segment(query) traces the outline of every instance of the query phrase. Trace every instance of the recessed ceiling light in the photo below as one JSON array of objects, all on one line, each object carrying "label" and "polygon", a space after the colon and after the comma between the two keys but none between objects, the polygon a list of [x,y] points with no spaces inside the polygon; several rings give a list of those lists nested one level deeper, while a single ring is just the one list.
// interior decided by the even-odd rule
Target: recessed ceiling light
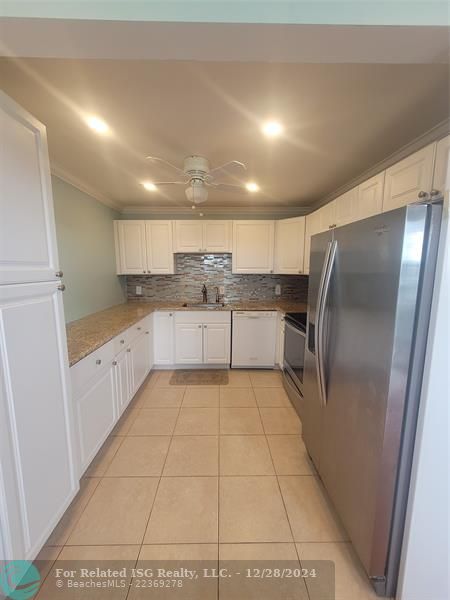
[{"label": "recessed ceiling light", "polygon": [[95,116],[91,116],[86,119],[86,121],[89,127],[98,133],[103,134],[109,132],[109,127],[106,122],[99,118]]},{"label": "recessed ceiling light", "polygon": [[253,182],[248,182],[245,186],[248,192],[255,192],[259,191],[259,187],[257,183]]},{"label": "recessed ceiling light", "polygon": [[280,135],[283,133],[284,129],[283,125],[279,122],[274,120],[270,120],[263,123],[262,128],[263,133],[268,137],[275,137]]},{"label": "recessed ceiling light", "polygon": [[152,192],[157,190],[157,186],[153,183],[148,181],[142,183],[143,187],[148,191],[152,191]]}]

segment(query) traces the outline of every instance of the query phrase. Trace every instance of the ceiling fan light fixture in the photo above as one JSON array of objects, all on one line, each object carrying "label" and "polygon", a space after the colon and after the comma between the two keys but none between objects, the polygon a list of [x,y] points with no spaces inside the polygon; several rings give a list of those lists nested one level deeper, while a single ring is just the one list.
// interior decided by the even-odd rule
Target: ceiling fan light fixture
[{"label": "ceiling fan light fixture", "polygon": [[206,201],[208,197],[208,191],[201,180],[196,180],[194,179],[186,189],[185,192],[187,199],[195,205],[200,204]]},{"label": "ceiling fan light fixture", "polygon": [[109,127],[107,123],[100,118],[96,116],[91,115],[86,118],[86,122],[89,127],[97,133],[102,134],[107,134],[109,131]]},{"label": "ceiling fan light fixture", "polygon": [[259,185],[255,182],[247,182],[245,186],[248,192],[254,193],[259,191]]},{"label": "ceiling fan light fixture", "polygon": [[148,191],[149,191],[153,192],[157,190],[157,186],[153,183],[149,181],[146,181],[142,183],[143,187]]},{"label": "ceiling fan light fixture", "polygon": [[264,122],[262,126],[262,131],[266,137],[273,138],[278,136],[282,134],[284,130],[283,125],[279,121],[273,120],[269,120]]}]

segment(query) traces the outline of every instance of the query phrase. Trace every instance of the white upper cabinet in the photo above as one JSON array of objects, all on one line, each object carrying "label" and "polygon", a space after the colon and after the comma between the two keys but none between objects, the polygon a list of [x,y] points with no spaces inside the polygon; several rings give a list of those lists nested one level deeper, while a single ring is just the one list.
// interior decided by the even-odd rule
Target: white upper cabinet
[{"label": "white upper cabinet", "polygon": [[436,156],[434,174],[432,187],[433,189],[433,194],[442,194],[450,189],[450,135],[438,141],[436,149]]},{"label": "white upper cabinet", "polygon": [[117,270],[118,274],[141,274],[146,273],[147,268],[146,247],[146,240],[145,221],[131,221],[124,220],[115,222],[116,244],[116,256]]},{"label": "white upper cabinet", "polygon": [[276,222],[275,231],[275,273],[284,274],[296,274],[303,273],[304,269],[305,224],[305,217],[297,217],[295,218],[281,220]]},{"label": "white upper cabinet", "polygon": [[147,273],[154,274],[174,274],[174,268],[173,242],[172,231],[172,221],[155,220],[153,221],[146,221],[146,238],[147,260]]},{"label": "white upper cabinet", "polygon": [[384,183],[385,179],[385,172],[383,171],[358,186],[357,191],[357,201],[356,220],[361,220],[380,213],[382,212]]},{"label": "white upper cabinet", "polygon": [[172,243],[172,221],[148,221],[120,220],[115,222],[117,274],[169,274],[174,273],[174,263]]},{"label": "white upper cabinet", "polygon": [[417,201],[429,194],[431,190],[432,182],[434,156],[436,144],[433,143],[402,160],[386,170],[383,203],[383,212],[395,209]]},{"label": "white upper cabinet", "polygon": [[46,135],[46,130],[43,125],[0,91],[0,284],[7,283],[32,282],[54,280],[59,269],[56,242],[51,182]]},{"label": "white upper cabinet", "polygon": [[321,232],[321,217],[320,210],[318,210],[306,216],[305,221],[305,236],[304,259],[304,270],[305,274],[309,274],[310,247],[311,241],[311,237],[316,234]]},{"label": "white upper cabinet", "polygon": [[212,221],[183,221],[179,220],[174,222],[174,226],[175,242],[174,246],[176,252],[183,253],[215,252],[231,252],[231,221],[220,220]]},{"label": "white upper cabinet", "polygon": [[334,227],[336,227],[336,201],[334,200],[319,208],[318,212],[320,216],[320,231],[325,231]]},{"label": "white upper cabinet", "polygon": [[271,220],[261,220],[247,221],[233,221],[233,244],[232,267],[233,273],[273,273],[274,249],[274,238],[275,222]]},{"label": "white upper cabinet", "polygon": [[334,211],[335,223],[334,223],[337,227],[356,221],[358,217],[357,214],[358,188],[355,187],[335,199],[335,207]]}]

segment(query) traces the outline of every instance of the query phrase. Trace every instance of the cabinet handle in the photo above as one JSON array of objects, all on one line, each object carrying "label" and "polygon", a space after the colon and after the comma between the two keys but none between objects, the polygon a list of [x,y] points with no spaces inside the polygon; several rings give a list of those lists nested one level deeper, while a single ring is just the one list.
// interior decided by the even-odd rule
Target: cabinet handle
[{"label": "cabinet handle", "polygon": [[66,288],[65,284],[60,284],[57,288],[59,291],[64,292]]},{"label": "cabinet handle", "polygon": [[97,365],[101,365],[102,364],[102,360],[101,359],[97,359],[96,362]]},{"label": "cabinet handle", "polygon": [[118,364],[116,360],[115,359],[112,363],[113,366],[117,366],[117,364]]},{"label": "cabinet handle", "polygon": [[206,329],[207,327],[207,325],[202,326]]},{"label": "cabinet handle", "polygon": [[203,250],[200,248],[197,250],[200,252]]},{"label": "cabinet handle", "polygon": [[199,323],[198,328],[201,328],[203,326],[200,324]]},{"label": "cabinet handle", "polygon": [[137,329],[139,332],[142,328],[141,327],[137,327]]},{"label": "cabinet handle", "polygon": [[171,313],[169,313],[169,317],[172,317],[174,315]]},{"label": "cabinet handle", "polygon": [[129,349],[128,347],[127,352],[130,353],[131,351],[130,347]]},{"label": "cabinet handle", "polygon": [[58,270],[57,272],[56,270],[55,276],[58,278],[62,278],[63,276],[63,272],[62,270]]},{"label": "cabinet handle", "polygon": [[145,274],[146,272],[146,270],[141,271]]},{"label": "cabinet handle", "polygon": [[273,269],[272,269],[268,272],[273,273]]},{"label": "cabinet handle", "polygon": [[428,193],[422,190],[418,193],[418,198],[424,198],[428,197]]},{"label": "cabinet handle", "polygon": [[151,274],[151,270],[148,270],[147,273]]},{"label": "cabinet handle", "polygon": [[440,195],[440,191],[436,189],[432,189],[430,193],[430,196],[433,197]]},{"label": "cabinet handle", "polygon": [[147,331],[144,333],[148,335],[148,334],[151,332]]},{"label": "cabinet handle", "polygon": [[120,339],[120,344],[124,344],[125,342],[125,341],[123,338],[121,341]]}]

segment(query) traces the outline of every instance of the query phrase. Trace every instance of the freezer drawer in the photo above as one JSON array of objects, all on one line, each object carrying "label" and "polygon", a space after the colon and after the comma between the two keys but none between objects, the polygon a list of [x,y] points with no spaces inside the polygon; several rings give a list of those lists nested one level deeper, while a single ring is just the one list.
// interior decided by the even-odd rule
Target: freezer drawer
[{"label": "freezer drawer", "polygon": [[276,344],[277,315],[276,311],[233,311],[232,360],[232,367],[272,368],[275,366]]}]

